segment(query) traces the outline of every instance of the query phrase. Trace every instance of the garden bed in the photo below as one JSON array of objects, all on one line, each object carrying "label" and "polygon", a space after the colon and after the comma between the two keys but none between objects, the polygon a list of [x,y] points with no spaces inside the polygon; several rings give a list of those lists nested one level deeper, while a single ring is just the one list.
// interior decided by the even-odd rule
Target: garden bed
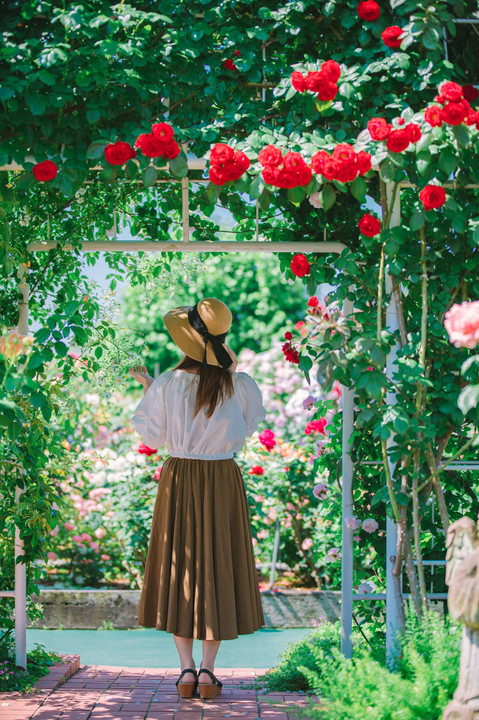
[{"label": "garden bed", "polygon": [[[141,590],[111,590],[79,589],[65,590],[45,589],[32,599],[43,606],[43,619],[28,626],[49,629],[91,629],[102,628],[106,622],[116,629],[129,629],[138,627],[137,616]],[[331,621],[336,620],[340,614],[340,593],[335,591],[289,590],[267,590],[261,592],[262,603],[265,619],[265,627],[277,627],[281,628],[308,627],[316,620],[321,617]]]}]

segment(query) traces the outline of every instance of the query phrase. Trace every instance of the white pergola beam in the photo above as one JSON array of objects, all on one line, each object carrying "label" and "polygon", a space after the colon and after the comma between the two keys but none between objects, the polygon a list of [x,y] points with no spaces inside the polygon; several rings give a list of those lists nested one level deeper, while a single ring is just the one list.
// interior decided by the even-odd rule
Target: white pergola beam
[{"label": "white pergola beam", "polygon": [[[278,253],[285,252],[320,253],[324,254],[335,253],[339,254],[347,247],[343,244],[338,242],[286,242],[253,241],[249,242],[229,241],[193,241],[189,242],[151,241],[113,241],[87,241],[79,243],[77,249],[83,252],[106,251],[137,252],[141,251],[152,252],[251,252]],[[28,251],[33,252],[49,250],[58,247],[58,242],[50,240],[32,242],[27,247]],[[76,248],[70,244],[64,244],[61,249],[65,251],[72,251]]]}]

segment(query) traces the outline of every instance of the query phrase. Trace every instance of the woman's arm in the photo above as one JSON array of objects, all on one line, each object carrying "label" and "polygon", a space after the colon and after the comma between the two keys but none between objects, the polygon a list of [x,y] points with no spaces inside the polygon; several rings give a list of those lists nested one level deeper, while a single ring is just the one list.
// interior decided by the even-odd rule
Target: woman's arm
[{"label": "woman's arm", "polygon": [[131,374],[133,378],[143,385],[143,394],[145,395],[150,386],[154,382],[154,378],[148,375],[146,365],[142,368],[138,364],[137,369],[134,366],[129,369],[129,373]]}]

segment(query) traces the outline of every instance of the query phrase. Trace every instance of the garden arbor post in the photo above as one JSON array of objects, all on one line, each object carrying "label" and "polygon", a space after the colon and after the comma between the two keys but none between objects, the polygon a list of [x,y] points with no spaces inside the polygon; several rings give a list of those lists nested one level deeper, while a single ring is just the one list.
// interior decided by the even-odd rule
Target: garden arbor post
[{"label": "garden arbor post", "polygon": [[[396,586],[397,580],[393,575],[393,567],[396,554],[398,533],[396,523],[387,514],[386,519],[386,657],[389,666],[393,665],[398,653],[396,638],[400,628],[400,609],[397,603],[402,601],[398,595]],[[396,299],[392,292],[392,280],[386,265],[386,290],[389,300],[386,310],[386,329],[391,333],[396,333],[399,329]],[[400,187],[397,187],[394,194],[392,183],[387,183],[386,188],[388,207],[392,204],[389,228],[400,226]],[[386,364],[386,377],[390,380],[394,372],[394,365],[397,359],[397,352],[400,344],[396,341],[388,354]],[[396,405],[397,399],[395,391],[387,390],[386,395],[386,406]],[[395,472],[395,465],[388,456],[387,460],[391,477],[394,478]],[[390,436],[387,442],[388,450],[394,446],[394,437]]]}]

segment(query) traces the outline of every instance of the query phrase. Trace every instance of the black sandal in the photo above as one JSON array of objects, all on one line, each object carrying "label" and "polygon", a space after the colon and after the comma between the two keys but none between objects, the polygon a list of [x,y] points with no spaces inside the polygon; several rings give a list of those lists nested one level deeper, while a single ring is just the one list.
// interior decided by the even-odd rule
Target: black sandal
[{"label": "black sandal", "polygon": [[[196,692],[198,685],[198,675],[195,669],[188,668],[182,671],[176,683],[178,689],[178,693],[181,697],[186,698],[190,698],[194,696]],[[194,674],[196,678],[194,682],[182,683],[181,680],[185,673],[190,673]]]},{"label": "black sandal", "polygon": [[213,673],[205,668],[200,668],[197,674],[198,679],[201,673],[206,673],[211,679],[213,683],[202,683],[198,682],[199,693],[201,698],[212,698],[217,696],[221,693],[221,689],[223,685],[215,676]]}]

